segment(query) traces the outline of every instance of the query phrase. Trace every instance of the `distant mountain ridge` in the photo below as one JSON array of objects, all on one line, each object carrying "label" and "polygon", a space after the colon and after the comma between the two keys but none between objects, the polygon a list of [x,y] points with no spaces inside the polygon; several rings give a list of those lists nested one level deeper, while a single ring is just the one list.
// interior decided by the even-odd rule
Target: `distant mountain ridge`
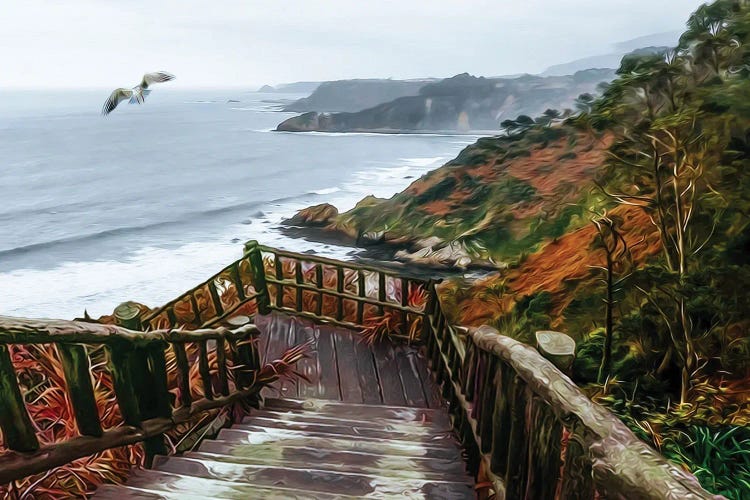
[{"label": "distant mountain ridge", "polygon": [[541,73],[542,76],[557,76],[573,74],[578,71],[594,68],[610,68],[615,69],[619,67],[622,57],[632,52],[641,53],[647,50],[653,51],[676,46],[680,35],[678,31],[648,35],[614,44],[611,48],[611,52],[579,59],[551,66]]},{"label": "distant mountain ridge", "polygon": [[516,78],[494,78],[476,77],[465,73],[443,80],[429,83],[421,88],[418,95],[402,97],[355,113],[327,113],[309,112],[282,122],[276,130],[283,131],[315,131],[338,132],[373,131],[383,132],[404,131],[459,131],[464,132],[498,130],[500,121],[507,118],[514,118],[522,114],[537,116],[549,108],[560,110],[572,106],[575,99],[580,94],[594,92],[600,83],[611,81],[615,75],[614,70],[591,69],[567,76],[546,77],[527,75]]},{"label": "distant mountain ridge", "polygon": [[401,97],[418,95],[420,90],[424,85],[437,81],[436,79],[395,80],[388,79],[353,79],[321,83],[309,97],[300,99],[284,107],[284,111],[299,112],[317,111],[322,112],[355,112],[370,108],[382,103],[391,101]]}]

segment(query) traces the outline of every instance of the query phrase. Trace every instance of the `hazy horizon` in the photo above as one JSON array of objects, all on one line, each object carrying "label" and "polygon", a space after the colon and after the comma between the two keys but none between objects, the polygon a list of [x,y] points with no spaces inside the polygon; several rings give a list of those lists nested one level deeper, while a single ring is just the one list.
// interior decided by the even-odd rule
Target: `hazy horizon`
[{"label": "hazy horizon", "polygon": [[572,0],[563,5],[551,0],[539,0],[503,5],[487,0],[470,0],[460,3],[432,3],[425,0],[386,0],[370,4],[333,0],[312,3],[296,0],[279,5],[253,0],[218,0],[208,5],[194,0],[149,2],[138,0],[122,3],[93,0],[69,0],[63,4],[49,0],[13,1],[0,18],[0,87],[21,89],[50,88],[109,88],[134,85],[145,71],[166,70],[178,76],[172,87],[197,88],[247,88],[299,81],[322,81],[355,78],[397,78],[446,77],[465,72],[487,76],[541,72],[548,66],[608,52],[615,43],[650,34],[681,30],[689,15],[702,1],[667,0],[663,2],[614,0]]}]

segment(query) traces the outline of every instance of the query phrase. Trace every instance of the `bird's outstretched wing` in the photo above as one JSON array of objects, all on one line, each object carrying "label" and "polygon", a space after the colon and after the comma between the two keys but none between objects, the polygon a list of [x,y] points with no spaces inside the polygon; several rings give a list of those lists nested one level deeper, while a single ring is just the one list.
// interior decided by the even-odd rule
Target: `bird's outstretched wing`
[{"label": "bird's outstretched wing", "polygon": [[146,73],[143,78],[139,86],[144,89],[148,88],[148,86],[154,83],[158,83],[170,81],[175,79],[175,76],[169,73],[160,71],[158,72]]},{"label": "bird's outstretched wing", "polygon": [[119,103],[131,97],[133,93],[131,89],[119,88],[114,90],[104,104],[102,110],[101,114],[105,117],[107,115],[117,107]]}]

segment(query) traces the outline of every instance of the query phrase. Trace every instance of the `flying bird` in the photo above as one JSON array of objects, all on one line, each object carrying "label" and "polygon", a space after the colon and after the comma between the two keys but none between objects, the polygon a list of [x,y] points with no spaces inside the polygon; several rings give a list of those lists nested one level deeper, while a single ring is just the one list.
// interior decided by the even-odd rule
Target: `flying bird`
[{"label": "flying bird", "polygon": [[160,71],[158,72],[146,73],[140,83],[131,89],[121,88],[114,90],[106,101],[102,109],[102,115],[105,116],[114,110],[122,101],[127,100],[132,104],[137,103],[142,104],[147,96],[151,91],[148,87],[155,83],[167,82],[175,79],[175,76],[169,73]]}]

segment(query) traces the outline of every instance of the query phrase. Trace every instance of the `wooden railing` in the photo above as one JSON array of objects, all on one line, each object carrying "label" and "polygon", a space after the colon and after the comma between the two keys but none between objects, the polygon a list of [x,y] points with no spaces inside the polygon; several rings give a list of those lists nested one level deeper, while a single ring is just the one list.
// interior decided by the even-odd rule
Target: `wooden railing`
[{"label": "wooden railing", "polygon": [[393,315],[396,319],[389,324],[391,336],[418,340],[426,327],[425,312],[428,302],[434,298],[427,293],[430,281],[386,269],[359,263],[344,262],[312,255],[295,253],[260,245],[255,240],[246,243],[243,257],[232,263],[204,282],[143,317],[142,322],[148,328],[188,328],[209,327],[226,318],[241,314],[251,317],[257,313],[265,314],[274,310],[353,329],[361,329],[369,326],[377,318]]},{"label": "wooden railing", "polygon": [[[59,320],[33,320],[0,316],[0,427],[8,453],[0,457],[0,485],[112,448],[143,442],[147,458],[168,453],[163,434],[199,414],[255,395],[261,389],[254,379],[261,362],[252,340],[259,332],[253,324],[233,330],[223,328],[188,331],[171,329],[142,332],[111,325]],[[64,373],[66,388],[80,436],[67,441],[41,446],[33,423],[29,417],[11,356],[14,345],[25,345],[54,344]],[[92,349],[105,346],[107,364],[122,422],[120,426],[103,429],[92,383]],[[186,351],[186,345],[197,345],[200,378],[191,384],[190,367],[193,361]],[[167,356],[174,361],[176,371],[168,372]],[[194,399],[191,393],[202,392],[202,397]]]},{"label": "wooden railing", "polygon": [[612,413],[591,401],[558,367],[531,347],[499,334],[494,328],[465,329],[453,327],[447,322],[438,299],[428,311],[429,326],[425,342],[431,370],[441,385],[452,416],[454,427],[467,449],[472,469],[490,482],[497,498],[518,499],[587,499],[602,498],[633,499],[702,499],[717,498],[701,488],[696,478],[677,467],[639,439]]},{"label": "wooden railing", "polygon": [[[560,369],[533,348],[498,334],[492,328],[467,329],[451,326],[444,313],[433,281],[404,276],[394,271],[269,248],[252,241],[246,245],[244,255],[205,282],[150,313],[126,317],[134,329],[80,322],[38,321],[0,317],[0,425],[7,447],[14,451],[0,460],[0,484],[107,449],[143,441],[148,457],[165,452],[163,434],[201,411],[217,408],[257,393],[254,376],[261,364],[253,343],[246,341],[259,332],[251,325],[234,330],[204,328],[240,315],[265,314],[274,310],[360,330],[388,316],[398,321],[387,322],[393,336],[424,341],[432,373],[441,386],[455,427],[467,450],[471,470],[489,481],[497,498],[552,498],[701,499],[714,498],[700,487],[697,481],[636,438],[615,415],[590,401]],[[81,437],[41,447],[25,407],[9,352],[11,344],[56,344]],[[92,390],[90,347],[105,345],[109,367],[123,426],[102,430]],[[196,342],[202,398],[192,400],[189,361],[184,347]],[[165,354],[170,353],[176,365],[176,398],[170,396]],[[209,366],[210,350],[218,368],[213,378]],[[235,370],[230,378],[227,353]]]}]

